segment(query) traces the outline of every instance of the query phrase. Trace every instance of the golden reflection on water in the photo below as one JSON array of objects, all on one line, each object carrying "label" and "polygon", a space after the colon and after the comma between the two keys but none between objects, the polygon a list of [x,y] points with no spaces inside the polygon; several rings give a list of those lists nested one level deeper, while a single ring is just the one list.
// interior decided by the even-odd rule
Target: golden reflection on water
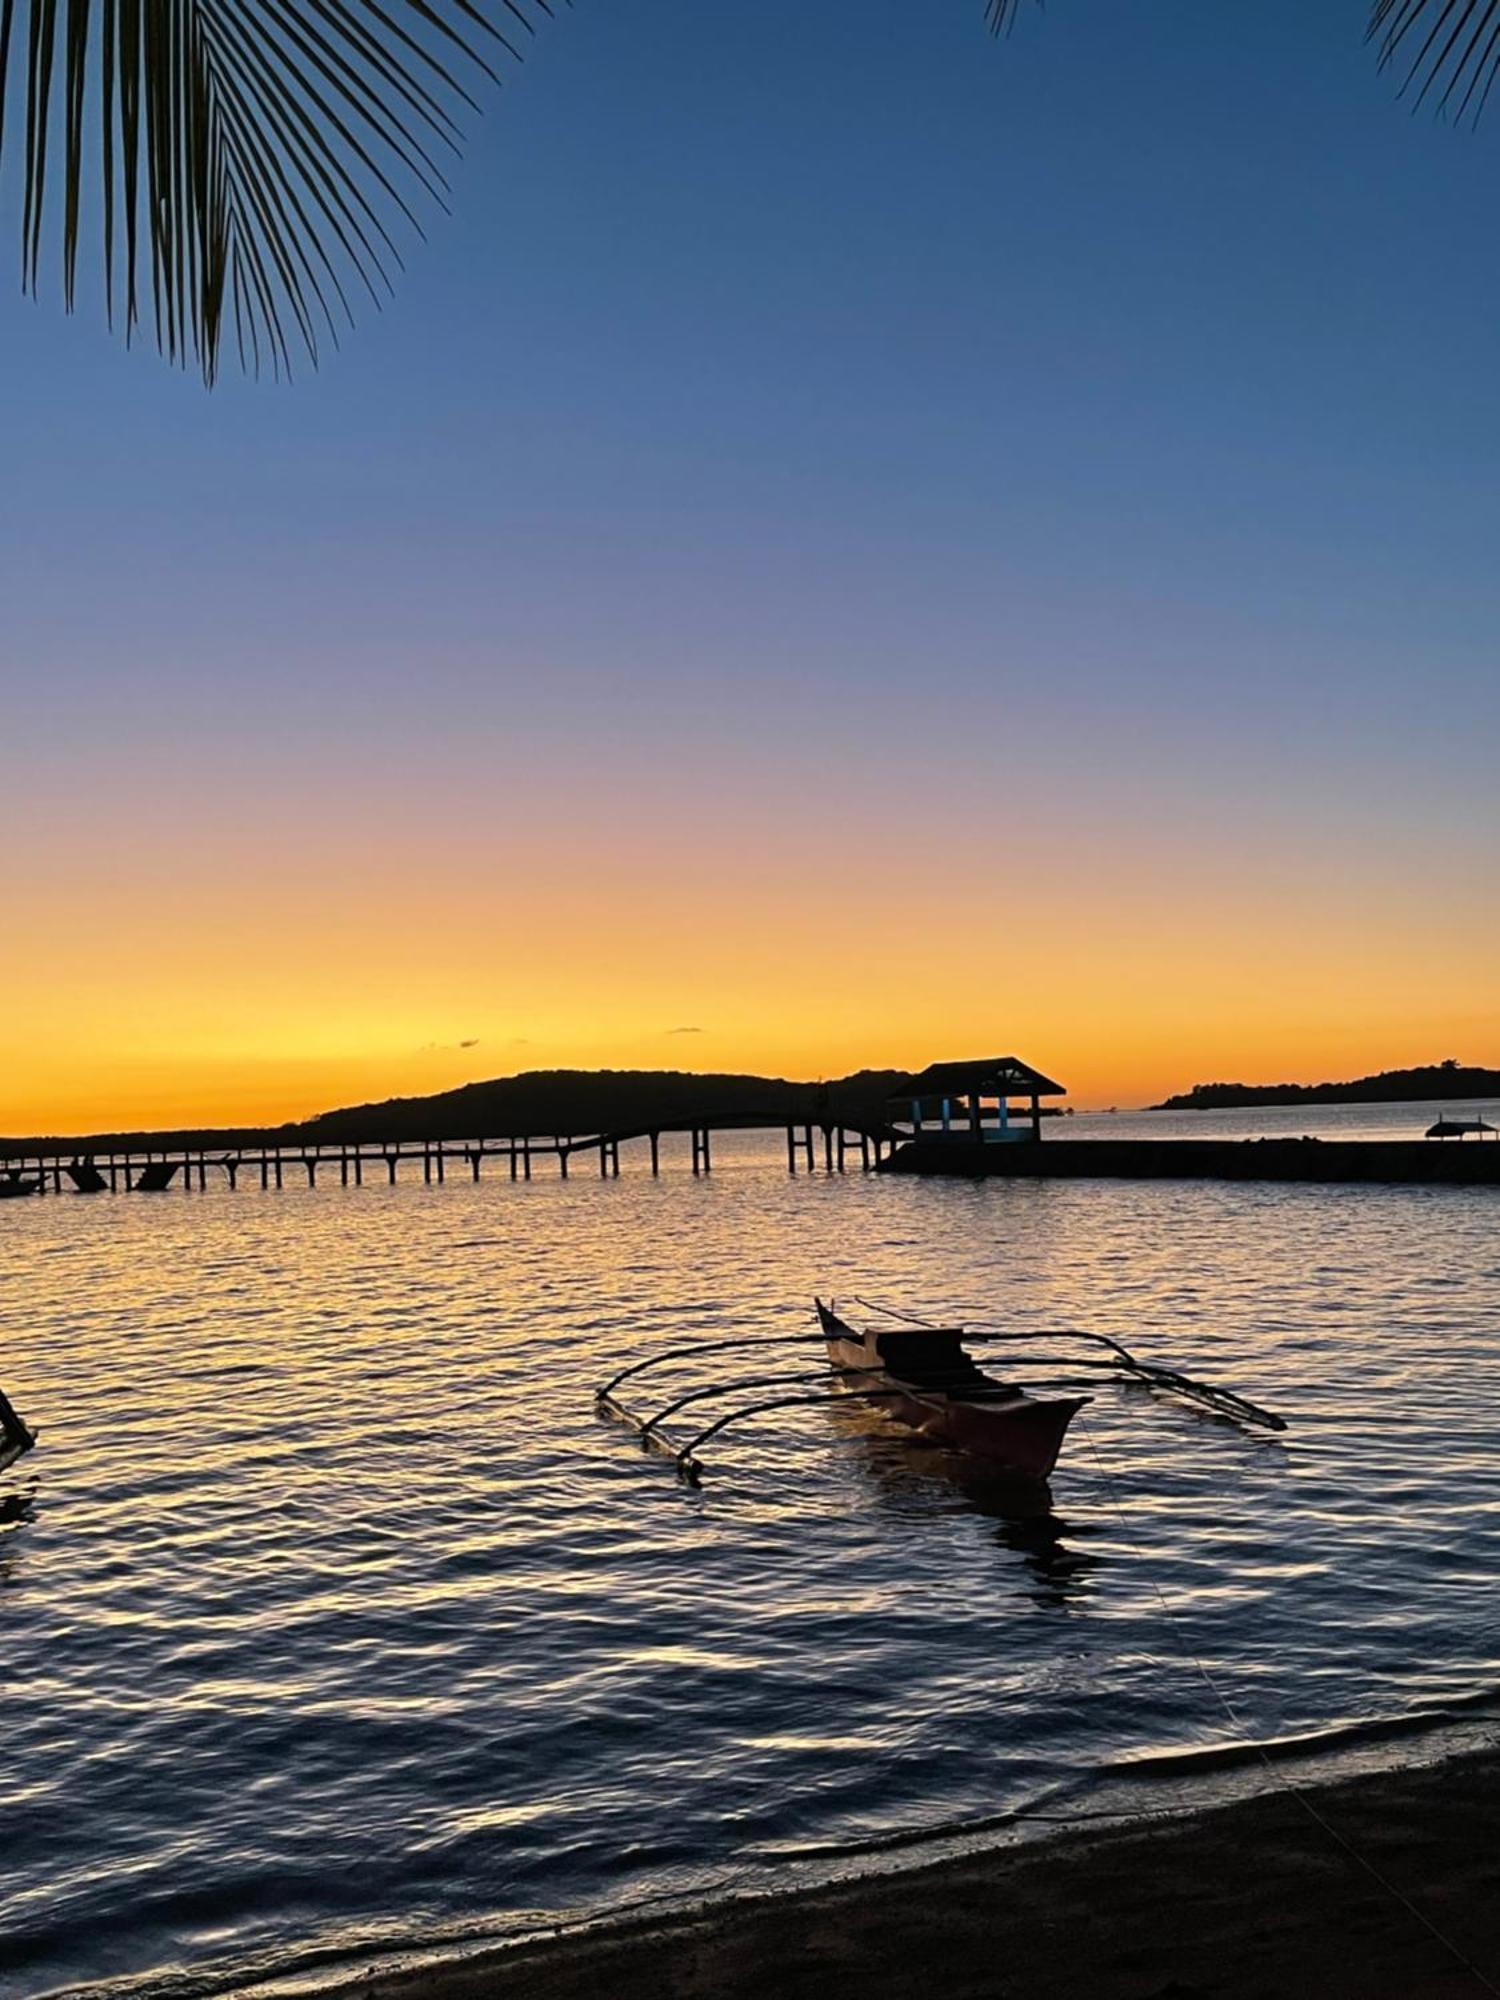
[{"label": "golden reflection on water", "polygon": [[[191,1968],[733,1879],[759,1856],[987,1817],[1129,1757],[1225,1742],[1221,1688],[1256,1736],[1341,1731],[1485,1698],[1497,1688],[1500,1483],[1495,1196],[1473,1191],[791,1179],[746,1141],[707,1179],[493,1183],[35,1202],[4,1215],[7,1386],[43,1441],[0,1485],[0,1571],[10,1680],[3,1729],[11,1811],[26,1830],[0,1883],[0,1980],[17,1996],[81,1979]],[[697,1494],[593,1411],[592,1389],[613,1366],[670,1342],[801,1329],[814,1290],[901,1297],[930,1312],[1098,1328],[1288,1412],[1287,1438],[1256,1437],[1138,1391],[1100,1391],[1045,1492],[1016,1492],[850,1406],[792,1410],[727,1434]]]}]

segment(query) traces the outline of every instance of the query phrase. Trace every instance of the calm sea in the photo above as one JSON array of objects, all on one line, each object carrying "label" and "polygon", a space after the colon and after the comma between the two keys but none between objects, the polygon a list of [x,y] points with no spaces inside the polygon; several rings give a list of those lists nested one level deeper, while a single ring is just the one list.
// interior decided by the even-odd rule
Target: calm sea
[{"label": "calm sea", "polygon": [[[0,1479],[5,1857],[0,1873],[0,1985],[17,1996],[106,1981],[140,1992],[193,1993],[242,1984],[272,1965],[308,1974],[404,1942],[446,1945],[647,1897],[787,1881],[822,1858],[1025,1813],[1067,1816],[1105,1809],[1132,1770],[1164,1757],[1179,1800],[1202,1752],[1296,1739],[1419,1754],[1426,1730],[1500,1709],[1500,1193],[1491,1190],[787,1178],[775,1138],[720,1144],[710,1178],[671,1157],[659,1182],[627,1157],[622,1178],[483,1182],[34,1201],[0,1207],[5,1386],[43,1434],[39,1451]],[[785,1411],[721,1440],[699,1493],[593,1412],[592,1386],[623,1362],[664,1344],[805,1330],[813,1291],[866,1293],[1025,1327],[1088,1326],[1243,1390],[1294,1420],[1287,1437],[1253,1436],[1138,1391],[1106,1388],[1084,1414],[1044,1503],[1022,1506],[854,1409]],[[1421,1130],[1422,1106],[1290,1113],[1293,1130]],[[1135,1119],[1071,1120],[1068,1129],[1137,1130]],[[1285,1130],[1284,1112],[1230,1129]]]}]

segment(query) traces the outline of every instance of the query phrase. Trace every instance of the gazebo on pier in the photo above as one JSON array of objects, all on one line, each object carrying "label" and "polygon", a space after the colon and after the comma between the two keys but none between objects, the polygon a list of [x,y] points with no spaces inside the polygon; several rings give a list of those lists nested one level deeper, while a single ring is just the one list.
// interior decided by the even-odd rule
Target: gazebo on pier
[{"label": "gazebo on pier", "polygon": [[989,1144],[1041,1142],[1041,1098],[1066,1096],[1066,1088],[1012,1055],[966,1061],[936,1063],[904,1082],[887,1102],[887,1118],[901,1138],[929,1143]]}]

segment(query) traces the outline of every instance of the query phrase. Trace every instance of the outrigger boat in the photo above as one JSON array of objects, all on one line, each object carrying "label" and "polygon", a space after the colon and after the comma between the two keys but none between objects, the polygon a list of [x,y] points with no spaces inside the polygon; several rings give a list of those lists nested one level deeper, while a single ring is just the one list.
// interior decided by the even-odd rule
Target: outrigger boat
[{"label": "outrigger boat", "polygon": [[[1110,1377],[1129,1380],[1184,1398],[1233,1422],[1282,1432],[1287,1423],[1237,1394],[1165,1367],[1144,1363],[1111,1336],[1068,1329],[1020,1333],[979,1325],[941,1325],[859,1298],[851,1302],[858,1312],[817,1299],[818,1332],[718,1341],[665,1350],[620,1370],[596,1392],[599,1409],[636,1430],[643,1444],[674,1459],[679,1475],[695,1485],[702,1476],[701,1446],[732,1424],[760,1414],[825,1402],[831,1394],[872,1404],[926,1440],[968,1454],[1009,1478],[1042,1482],[1052,1472],[1070,1423],[1091,1395],[1033,1395],[1024,1384],[986,1374],[967,1351],[966,1342],[995,1342],[1006,1350],[1007,1372],[1019,1365],[1042,1371],[1032,1386],[1091,1389]],[[619,1401],[620,1385],[661,1366],[752,1348],[813,1344],[826,1348],[829,1371],[755,1374],[686,1390],[645,1417]],[[681,1441],[662,1427],[681,1413],[733,1392],[774,1389],[782,1393],[736,1407]]]},{"label": "outrigger boat", "polygon": [[35,1445],[35,1437],[19,1416],[4,1393],[0,1390],[0,1471],[4,1470]]},{"label": "outrigger boat", "polygon": [[887,1400],[888,1415],[925,1438],[981,1458],[1017,1478],[1046,1480],[1056,1462],[1069,1425],[1090,1396],[1038,1399],[1018,1384],[1002,1382],[982,1371],[963,1346],[964,1328],[912,1325],[889,1328],[871,1322],[860,1328],[836,1313],[832,1305],[814,1302],[835,1375],[835,1388],[843,1393],[872,1392]]}]

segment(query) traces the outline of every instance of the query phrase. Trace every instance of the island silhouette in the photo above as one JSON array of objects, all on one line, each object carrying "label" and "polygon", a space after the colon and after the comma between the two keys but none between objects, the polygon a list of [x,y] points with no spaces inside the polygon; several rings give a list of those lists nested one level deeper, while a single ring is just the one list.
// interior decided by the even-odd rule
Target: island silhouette
[{"label": "island silhouette", "polygon": [[698,1123],[786,1125],[877,1122],[885,1101],[910,1072],[899,1070],[864,1070],[828,1081],[796,1082],[747,1074],[699,1074],[679,1070],[534,1070],[419,1097],[399,1097],[335,1110],[275,1126],[122,1131],[0,1139],[0,1158],[63,1152],[82,1155],[146,1147],[189,1150],[244,1145],[328,1145],[513,1136],[519,1139],[583,1132],[664,1129]]},{"label": "island silhouette", "polygon": [[1500,1096],[1500,1069],[1466,1065],[1451,1057],[1434,1064],[1379,1072],[1349,1081],[1308,1084],[1285,1083],[1260,1085],[1237,1082],[1201,1083],[1150,1108],[1160,1110],[1213,1110],[1316,1103],[1409,1102],[1468,1099]]}]

